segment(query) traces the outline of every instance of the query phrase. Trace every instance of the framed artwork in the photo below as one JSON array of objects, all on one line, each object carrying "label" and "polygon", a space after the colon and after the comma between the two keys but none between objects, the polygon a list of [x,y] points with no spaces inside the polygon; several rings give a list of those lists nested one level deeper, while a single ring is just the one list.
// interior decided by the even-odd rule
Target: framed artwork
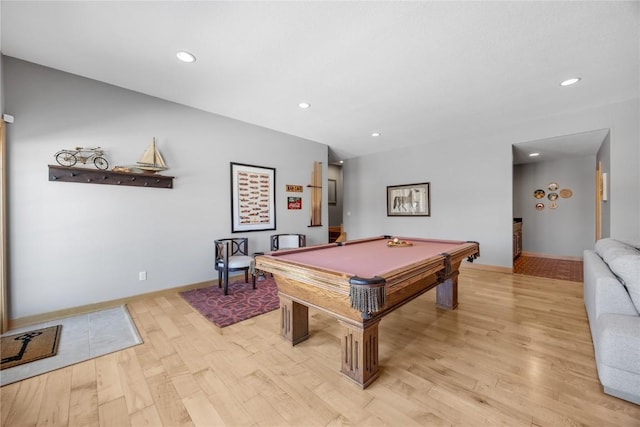
[{"label": "framed artwork", "polygon": [[301,210],[302,208],[302,198],[300,197],[289,196],[288,198],[287,196],[287,209],[292,210]]},{"label": "framed artwork", "polygon": [[275,192],[275,168],[271,168],[231,162],[231,198],[232,232],[242,232],[268,230],[276,230]]},{"label": "framed artwork", "polygon": [[391,186],[387,186],[387,216],[430,216],[430,183],[421,183]]},{"label": "framed artwork", "polygon": [[337,184],[336,180],[332,179],[328,179],[328,204],[331,205],[336,205],[337,203]]}]

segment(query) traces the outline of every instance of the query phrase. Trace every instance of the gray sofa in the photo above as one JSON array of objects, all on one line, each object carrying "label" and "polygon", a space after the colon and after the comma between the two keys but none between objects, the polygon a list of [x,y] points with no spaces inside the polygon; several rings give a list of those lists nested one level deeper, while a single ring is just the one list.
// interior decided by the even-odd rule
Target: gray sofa
[{"label": "gray sofa", "polygon": [[584,250],[584,301],[589,321],[594,348],[598,375],[606,393],[640,405],[640,250],[629,244],[608,238],[597,241],[594,250]]}]

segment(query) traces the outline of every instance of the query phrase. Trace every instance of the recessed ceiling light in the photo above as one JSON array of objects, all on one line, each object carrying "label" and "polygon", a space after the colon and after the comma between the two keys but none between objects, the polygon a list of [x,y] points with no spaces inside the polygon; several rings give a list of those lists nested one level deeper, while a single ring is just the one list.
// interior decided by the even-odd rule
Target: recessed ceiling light
[{"label": "recessed ceiling light", "polygon": [[564,81],[559,84],[562,86],[569,86],[577,83],[582,80],[581,79],[580,77],[574,77],[576,78],[571,78]]},{"label": "recessed ceiling light", "polygon": [[381,134],[378,132],[374,132],[370,135],[373,137],[379,137]]},{"label": "recessed ceiling light", "polygon": [[177,58],[184,62],[189,63],[195,62],[196,59],[194,55],[188,52],[184,51],[181,51],[176,54]]},{"label": "recessed ceiling light", "polygon": [[307,109],[311,107],[310,103],[306,102],[302,102],[298,104],[299,108],[303,109]]},{"label": "recessed ceiling light", "polygon": [[339,163],[342,164],[345,162],[342,160],[340,160]]},{"label": "recessed ceiling light", "polygon": [[530,157],[535,157],[539,156],[539,153],[535,152],[534,153],[530,153],[529,156]]}]

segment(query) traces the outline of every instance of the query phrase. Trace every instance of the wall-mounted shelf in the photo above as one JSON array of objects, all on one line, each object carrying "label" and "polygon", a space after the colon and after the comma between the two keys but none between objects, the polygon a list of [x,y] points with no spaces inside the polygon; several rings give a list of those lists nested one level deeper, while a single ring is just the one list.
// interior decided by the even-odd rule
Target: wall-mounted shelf
[{"label": "wall-mounted shelf", "polygon": [[173,181],[174,177],[148,173],[140,173],[118,172],[102,170],[49,165],[49,181],[71,182],[82,183],[102,184],[128,186],[148,187],[161,188],[173,188]]}]

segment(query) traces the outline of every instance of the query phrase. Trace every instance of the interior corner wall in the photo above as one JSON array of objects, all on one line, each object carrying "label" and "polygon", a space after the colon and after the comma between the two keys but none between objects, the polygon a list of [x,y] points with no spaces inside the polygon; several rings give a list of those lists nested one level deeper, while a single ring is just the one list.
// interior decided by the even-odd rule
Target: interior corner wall
[{"label": "interior corner wall", "polygon": [[[512,143],[538,140],[606,128],[610,128],[611,150],[611,194],[625,194],[611,199],[611,236],[624,240],[640,241],[640,175],[638,166],[640,134],[638,123],[640,99],[634,99],[555,116],[551,116],[516,124],[505,124],[500,129],[474,133],[463,126],[451,130],[449,139],[417,141],[412,146],[347,160],[343,166],[344,194],[345,227],[348,231],[349,239],[384,234],[479,241],[482,255],[475,263],[512,268],[513,199],[512,176]],[[431,217],[387,217],[386,212],[386,186],[431,181]],[[408,143],[406,141],[389,141],[389,146]],[[583,249],[592,248],[595,239],[593,234],[592,241]]]},{"label": "interior corner wall", "polygon": [[[595,233],[595,173],[596,161],[594,155],[551,161],[530,163],[514,166],[513,194],[514,216],[523,219],[522,232],[523,251],[539,254],[562,256],[582,257],[584,249],[592,246]],[[573,194],[568,198],[559,197],[554,201],[548,199],[549,194],[559,194],[562,189],[569,189]],[[545,196],[540,199],[534,197],[534,192],[539,189],[545,191]],[[558,183],[559,188],[554,191],[549,189],[549,183]],[[535,209],[538,203],[543,205],[542,209]]]},{"label": "interior corner wall", "polygon": [[[9,57],[4,57],[5,104],[15,118],[7,133],[9,285],[9,318],[14,319],[217,279],[213,265],[213,239],[236,236],[249,238],[249,252],[269,250],[269,235],[277,233],[305,233],[309,244],[327,243],[327,227],[309,227],[311,197],[307,187],[314,161],[324,162],[323,175],[327,173],[328,146],[281,133]],[[54,153],[63,148],[102,146],[111,166],[135,164],[154,136],[170,169],[163,175],[175,176],[173,189],[129,187],[48,181],[47,164],[55,164]],[[230,162],[276,168],[276,230],[231,234]],[[286,184],[304,186],[302,210],[287,210]],[[147,281],[138,281],[140,271],[147,271]],[[321,216],[327,218],[326,203]]]},{"label": "interior corner wall", "polygon": [[[596,164],[600,161],[602,172],[609,174],[607,180],[611,181],[611,163],[610,152],[611,148],[610,137],[608,133],[603,142],[596,155]],[[611,216],[610,201],[613,196],[614,200],[617,194],[609,194],[607,201],[601,201],[601,232],[600,234],[601,238],[611,237]]]}]

